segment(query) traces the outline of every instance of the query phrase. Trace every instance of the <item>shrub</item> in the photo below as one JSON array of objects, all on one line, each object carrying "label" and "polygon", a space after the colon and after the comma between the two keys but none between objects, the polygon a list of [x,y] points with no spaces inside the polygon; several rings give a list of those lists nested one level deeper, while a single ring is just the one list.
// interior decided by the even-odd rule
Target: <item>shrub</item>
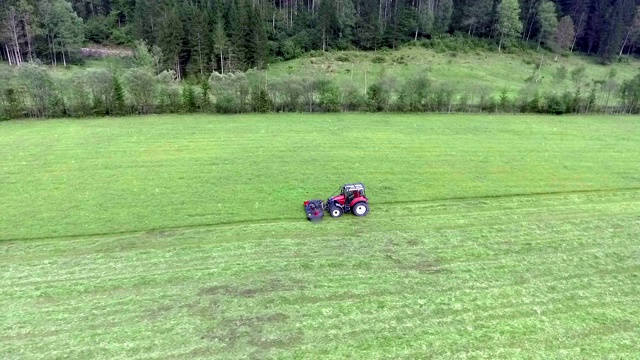
[{"label": "shrub", "polygon": [[341,62],[351,62],[352,60],[353,59],[349,56],[345,54],[338,54],[340,55],[336,55],[335,60]]},{"label": "shrub", "polygon": [[547,94],[545,98],[545,112],[552,114],[559,115],[566,113],[566,107],[562,99],[555,94]]},{"label": "shrub", "polygon": [[317,85],[318,89],[319,101],[322,111],[329,112],[336,112],[340,111],[341,105],[341,95],[339,89],[329,80],[322,80]]},{"label": "shrub", "polygon": [[385,57],[379,55],[375,55],[371,60],[372,63],[377,63],[375,64],[381,63],[385,63],[386,61]]},{"label": "shrub", "polygon": [[252,95],[252,105],[254,112],[265,113],[272,111],[273,104],[272,103],[267,92],[264,88],[256,89],[254,87],[254,91]]},{"label": "shrub", "polygon": [[139,113],[146,114],[153,112],[155,105],[155,100],[157,96],[157,83],[155,77],[148,71],[138,68],[134,68],[126,72],[123,77],[126,89],[134,105]]},{"label": "shrub", "polygon": [[235,99],[231,94],[224,94],[216,98],[215,108],[216,112],[225,114],[229,113],[233,113],[237,112],[237,107]]},{"label": "shrub", "polygon": [[343,97],[342,103],[344,111],[358,111],[366,109],[366,99],[362,93],[354,84],[348,84],[343,87],[342,91]]}]

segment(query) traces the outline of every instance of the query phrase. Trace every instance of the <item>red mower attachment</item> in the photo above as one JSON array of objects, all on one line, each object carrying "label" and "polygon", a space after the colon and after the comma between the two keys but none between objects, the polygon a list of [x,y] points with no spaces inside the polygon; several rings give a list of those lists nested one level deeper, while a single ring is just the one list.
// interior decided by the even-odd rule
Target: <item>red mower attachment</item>
[{"label": "red mower attachment", "polygon": [[313,221],[318,221],[322,219],[324,215],[323,208],[323,201],[318,199],[319,200],[308,200],[304,202],[305,209],[307,213],[308,220]]}]

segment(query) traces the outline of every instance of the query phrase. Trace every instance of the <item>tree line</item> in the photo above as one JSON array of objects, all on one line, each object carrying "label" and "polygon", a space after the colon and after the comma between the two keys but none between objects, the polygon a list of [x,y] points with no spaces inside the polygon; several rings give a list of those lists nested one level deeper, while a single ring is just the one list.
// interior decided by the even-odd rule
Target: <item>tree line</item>
[{"label": "tree line", "polygon": [[48,64],[64,64],[75,55],[84,42],[129,45],[140,39],[157,49],[163,70],[174,70],[178,79],[188,76],[207,77],[213,70],[222,73],[264,68],[268,63],[280,59],[292,59],[308,51],[352,49],[371,50],[396,47],[414,41],[429,41],[434,38],[461,34],[493,40],[499,52],[517,42],[522,42],[556,51],[579,51],[599,56],[606,63],[619,56],[639,52],[640,30],[640,0],[270,0],[0,0],[0,56],[10,64],[19,64],[36,58]]},{"label": "tree line", "polygon": [[178,81],[174,70],[163,70],[158,73],[159,58],[143,43],[139,41],[130,64],[103,68],[91,68],[74,72],[66,77],[53,77],[47,67],[34,61],[0,73],[0,119],[111,116],[169,113],[204,113],[329,112],[353,111],[374,112],[508,112],[564,114],[569,113],[613,113],[636,114],[640,112],[640,74],[629,80],[618,82],[616,70],[612,68],[605,78],[594,81],[587,80],[584,66],[573,69],[557,67],[553,79],[555,88],[565,87],[567,81],[572,84],[571,89],[563,92],[540,90],[539,73],[535,71],[526,80],[517,95],[509,94],[503,89],[494,89],[484,86],[457,87],[447,82],[436,82],[429,78],[426,70],[402,81],[382,71],[365,84],[347,80],[339,82],[323,75],[305,76],[288,75],[269,79],[266,72],[253,69],[243,72],[221,73],[214,71],[202,82]]}]

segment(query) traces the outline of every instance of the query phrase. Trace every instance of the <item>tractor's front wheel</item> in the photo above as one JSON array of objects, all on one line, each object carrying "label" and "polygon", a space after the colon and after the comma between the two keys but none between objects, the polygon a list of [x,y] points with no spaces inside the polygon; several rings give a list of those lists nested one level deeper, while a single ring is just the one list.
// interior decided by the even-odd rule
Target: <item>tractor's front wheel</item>
[{"label": "tractor's front wheel", "polygon": [[365,202],[359,202],[352,207],[352,212],[357,216],[366,216],[369,211],[369,207],[367,203]]},{"label": "tractor's front wheel", "polygon": [[336,218],[342,216],[343,212],[342,208],[334,206],[329,208],[329,212],[331,217]]}]

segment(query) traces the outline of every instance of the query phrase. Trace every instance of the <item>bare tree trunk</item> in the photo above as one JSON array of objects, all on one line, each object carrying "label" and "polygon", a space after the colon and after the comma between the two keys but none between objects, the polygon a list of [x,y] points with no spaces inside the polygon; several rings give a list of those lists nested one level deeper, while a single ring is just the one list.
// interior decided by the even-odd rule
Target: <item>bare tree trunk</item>
[{"label": "bare tree trunk", "polygon": [[89,2],[91,13],[92,16],[95,16],[95,12],[93,4],[93,1],[89,0],[88,2]]},{"label": "bare tree trunk", "polygon": [[175,61],[175,66],[177,78],[179,81],[181,78],[181,71],[179,58],[179,54],[176,54]]},{"label": "bare tree trunk", "polygon": [[367,94],[367,71],[365,68],[364,78],[365,82],[365,86],[364,91],[365,97]]},{"label": "bare tree trunk", "polygon": [[6,43],[5,45],[5,49],[7,54],[7,59],[10,67],[11,66],[13,65],[12,62],[11,55],[8,47]]},{"label": "bare tree trunk", "polygon": [[327,30],[323,29],[322,42],[322,51],[325,52],[326,46],[326,31]]},{"label": "bare tree trunk", "polygon": [[541,70],[543,63],[544,59],[544,55],[542,55],[540,63],[538,69],[538,79],[536,79],[536,83],[540,81],[539,80],[541,77]]},{"label": "bare tree trunk", "polygon": [[224,75],[224,67],[223,52],[221,48],[220,55],[221,67],[222,75]]},{"label": "bare tree trunk", "polygon": [[53,65],[56,66],[57,66],[57,61],[56,57],[55,44],[53,40],[52,41],[52,49]]},{"label": "bare tree trunk", "polygon": [[199,56],[200,68],[201,76],[205,75],[204,74],[204,67],[202,55],[202,46],[201,42],[202,34],[199,29],[198,38],[198,50]]},{"label": "bare tree trunk", "polygon": [[18,39],[19,23],[15,9],[12,8],[7,15],[6,22],[7,29],[10,33],[12,39],[11,39],[13,43],[12,48],[13,48],[15,57],[14,58],[16,65],[20,65],[22,61],[20,49],[20,43]]},{"label": "bare tree trunk", "polygon": [[500,37],[499,48],[499,52],[501,52],[501,47],[503,40],[503,36]]},{"label": "bare tree trunk", "polygon": [[[527,18],[527,23],[525,24],[530,24],[527,32],[526,39],[527,43],[530,39],[530,37],[532,30],[532,29],[534,22],[532,19],[530,22],[530,11],[529,14]],[[525,35],[523,31],[522,41],[523,40],[525,40]]]},{"label": "bare tree trunk", "polygon": [[62,54],[63,62],[65,68],[67,66],[66,62],[65,53],[63,49]]},{"label": "bare tree trunk", "polygon": [[570,52],[573,52],[574,47],[577,41],[577,37],[578,37],[580,32],[582,32],[578,30],[581,29],[582,25],[583,17],[584,17],[584,13],[582,13],[580,18],[579,23],[575,30],[574,40],[573,40]]},{"label": "bare tree trunk", "polygon": [[630,34],[631,30],[629,30],[626,35],[625,39],[621,47],[618,57],[619,59],[622,56],[624,48],[626,45],[628,41]]}]

